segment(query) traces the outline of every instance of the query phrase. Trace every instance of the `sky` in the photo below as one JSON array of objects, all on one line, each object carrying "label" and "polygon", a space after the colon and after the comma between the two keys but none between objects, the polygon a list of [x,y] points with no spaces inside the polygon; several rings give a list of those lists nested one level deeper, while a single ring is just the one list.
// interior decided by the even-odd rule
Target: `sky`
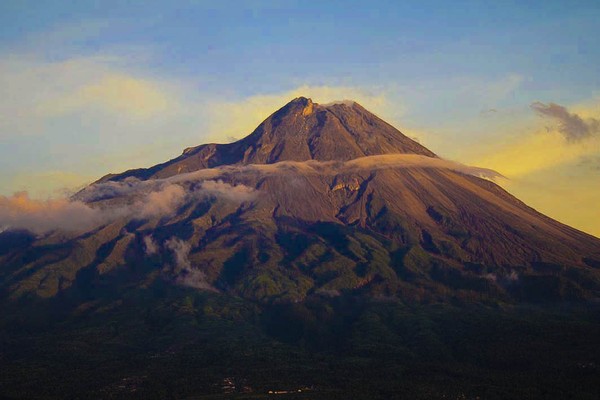
[{"label": "sky", "polygon": [[444,158],[496,170],[507,178],[497,182],[529,205],[558,220],[600,237],[600,44],[600,2],[596,1],[334,1],[319,2],[293,1],[81,1],[0,1],[0,195],[9,196],[22,190],[37,198],[62,197],[106,174],[155,164],[178,156],[184,148],[212,141],[229,142],[249,134],[264,118],[296,96],[307,96],[320,103],[348,99],[355,100]]}]

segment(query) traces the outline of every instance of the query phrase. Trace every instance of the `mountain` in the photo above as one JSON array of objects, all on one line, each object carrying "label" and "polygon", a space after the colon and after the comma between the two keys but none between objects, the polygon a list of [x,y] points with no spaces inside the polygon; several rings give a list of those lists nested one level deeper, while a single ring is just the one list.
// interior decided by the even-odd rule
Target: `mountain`
[{"label": "mountain", "polygon": [[[112,275],[141,263],[162,276],[138,275],[138,285],[150,279],[159,279],[237,295],[262,302],[281,301],[300,301],[319,293],[338,294],[345,291],[426,299],[454,296],[500,299],[504,301],[593,300],[600,295],[600,240],[564,225],[535,211],[489,180],[478,177],[482,171],[439,159],[436,155],[355,103],[317,104],[306,98],[295,99],[266,119],[253,133],[236,143],[204,145],[185,150],[181,156],[163,164],[104,177],[74,197],[99,210],[125,210],[86,231],[69,234],[57,231],[27,241],[1,256],[3,290],[12,298],[33,294],[44,297],[56,296],[76,283],[82,271],[93,270],[97,281],[109,286]],[[130,208],[149,208],[140,215]]]},{"label": "mountain", "polygon": [[33,203],[24,195],[0,201],[1,225],[10,225],[0,236],[0,398],[203,398],[203,393],[217,398],[271,398],[276,391],[303,391],[303,398],[596,398],[600,360],[600,240],[538,213],[493,182],[498,173],[444,160],[352,101],[321,105],[301,96],[274,113],[245,138],[231,144],[207,144],[185,150],[181,156],[160,165],[105,176],[66,201]]}]

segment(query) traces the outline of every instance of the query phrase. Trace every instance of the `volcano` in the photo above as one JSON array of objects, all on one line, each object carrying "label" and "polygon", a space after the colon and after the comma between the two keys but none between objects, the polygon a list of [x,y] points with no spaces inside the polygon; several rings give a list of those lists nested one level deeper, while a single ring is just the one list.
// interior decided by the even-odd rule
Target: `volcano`
[{"label": "volcano", "polygon": [[[68,375],[69,369],[39,348],[45,343],[81,343],[80,334],[111,356],[121,345],[147,367],[144,378],[121,358],[96,354],[107,366],[92,393],[129,396],[118,391],[133,385],[147,396],[136,382],[142,381],[153,390],[174,390],[165,376],[175,379],[175,364],[158,367],[160,360],[196,366],[191,371],[205,376],[201,389],[211,393],[223,373],[245,375],[239,386],[250,380],[264,382],[265,371],[284,371],[286,386],[319,381],[319,373],[303,375],[282,361],[299,356],[300,370],[315,371],[312,357],[283,346],[305,345],[313,352],[328,346],[351,355],[353,362],[410,360],[415,365],[445,354],[448,372],[458,364],[471,368],[481,362],[448,355],[451,346],[466,346],[458,332],[471,331],[482,353],[507,340],[522,341],[521,333],[551,329],[558,333],[542,352],[557,351],[565,361],[595,363],[581,359],[600,330],[596,318],[584,329],[578,320],[555,325],[523,325],[522,319],[476,312],[466,323],[463,311],[448,312],[464,323],[459,329],[435,308],[432,312],[442,328],[423,328],[421,317],[409,317],[408,307],[542,307],[575,305],[578,314],[600,300],[600,240],[539,213],[494,183],[498,173],[445,160],[352,101],[320,105],[300,96],[271,115],[248,136],[230,144],[207,144],[185,149],[179,157],[151,167],[107,175],[75,194],[66,205],[68,225],[48,223],[53,208],[37,215],[46,224],[11,225],[0,234],[0,281],[5,329],[18,332],[7,341],[29,348],[22,340],[38,342],[37,352],[7,353],[9,376],[0,384],[25,394],[38,393],[20,374],[44,359]],[[351,376],[362,382],[364,371],[353,375],[334,362],[338,383],[322,382],[323,387],[334,387]],[[515,350],[514,361],[525,354],[538,358],[539,347]],[[380,374],[364,387],[391,385]],[[415,398],[431,398],[431,393],[411,386]],[[579,338],[575,350],[567,346],[564,334]],[[519,327],[497,338],[505,323]],[[213,344],[234,353],[216,355]],[[88,393],[74,383],[69,393]],[[431,356],[426,351],[450,345]],[[242,350],[234,343],[253,342]],[[554,371],[534,376],[557,377]],[[227,345],[214,337],[230,337]],[[475,372],[464,372],[471,383]],[[77,355],[71,365],[83,365]],[[537,314],[530,321],[547,321]],[[147,337],[140,345],[138,331]],[[501,375],[499,381],[518,379]],[[235,379],[226,377],[229,387]]]},{"label": "volcano", "polygon": [[[139,216],[126,213],[86,232],[67,233],[59,231],[26,240],[27,246],[10,250],[3,255],[3,288],[13,297],[31,294],[50,298],[73,286],[80,271],[93,270],[108,285],[112,274],[139,264],[150,266],[174,282],[187,282],[186,274],[203,278],[195,285],[260,301],[300,301],[313,294],[349,291],[406,296],[438,297],[443,293],[497,297],[516,300],[595,299],[600,292],[600,240],[562,224],[535,211],[483,176],[494,176],[492,172],[447,162],[352,101],[320,106],[300,96],[270,116],[247,137],[231,144],[209,144],[186,149],[180,157],[154,167],[107,175],[74,197],[98,209],[109,210],[141,198],[144,203],[172,191],[168,209]],[[168,240],[180,242],[187,253],[179,254],[166,244]],[[220,186],[211,193],[210,186]]]}]

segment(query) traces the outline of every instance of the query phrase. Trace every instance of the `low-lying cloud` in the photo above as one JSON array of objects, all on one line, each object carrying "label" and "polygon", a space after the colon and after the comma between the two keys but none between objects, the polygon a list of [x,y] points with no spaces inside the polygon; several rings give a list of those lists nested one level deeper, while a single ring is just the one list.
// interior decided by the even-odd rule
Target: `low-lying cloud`
[{"label": "low-lying cloud", "polygon": [[256,190],[248,186],[240,185],[233,186],[220,180],[208,180],[202,182],[201,187],[202,191],[213,196],[224,198],[231,201],[240,202],[250,201],[256,197]]},{"label": "low-lying cloud", "polygon": [[144,245],[144,249],[146,256],[151,256],[158,253],[158,249],[159,249],[158,245],[151,235],[147,235],[149,236],[144,236],[143,241]]},{"label": "low-lying cloud", "polygon": [[372,171],[388,169],[424,168],[445,169],[493,180],[499,178],[504,178],[501,174],[491,169],[469,166],[453,161],[413,154],[388,154],[362,157],[347,161],[318,161],[314,160],[302,161],[284,161],[272,164],[260,164],[225,166],[197,171],[178,175],[173,178],[180,182],[190,181],[200,179],[216,179],[216,178],[254,173],[267,175],[282,174],[334,175],[346,173],[355,173],[365,170]]},{"label": "low-lying cloud", "polygon": [[172,237],[164,243],[166,248],[172,251],[174,256],[174,260],[177,268],[180,270],[188,270],[192,267],[188,257],[191,250],[191,245],[188,243],[176,237]]},{"label": "low-lying cloud", "polygon": [[232,178],[239,180],[250,177],[276,175],[312,175],[333,176],[340,174],[387,169],[420,168],[446,169],[489,179],[502,178],[501,174],[489,169],[473,167],[442,159],[410,154],[391,154],[357,158],[349,161],[286,161],[273,164],[263,164],[228,166],[205,169],[161,179],[141,180],[131,178],[116,182],[106,182],[90,185],[69,199],[33,200],[24,192],[7,197],[0,195],[0,227],[9,227],[13,229],[26,229],[39,235],[54,230],[84,232],[122,218],[137,219],[148,219],[173,215],[185,205],[206,198],[217,198],[236,203],[252,202],[258,195],[257,189],[241,184],[233,185],[226,182]]},{"label": "low-lying cloud", "polygon": [[0,196],[0,226],[15,229],[25,229],[37,234],[41,234],[56,230],[71,232],[84,232],[115,221],[121,218],[140,219],[148,219],[173,215],[188,202],[208,197],[218,197],[230,201],[241,202],[253,199],[255,190],[242,185],[234,186],[218,181],[203,181],[198,185],[188,189],[176,183],[165,181],[145,181],[132,180],[124,182],[111,182],[89,186],[71,199],[59,199],[39,200],[31,199],[25,191],[11,196]]},{"label": "low-lying cloud", "polygon": [[181,206],[183,205],[186,195],[186,191],[179,185],[172,184],[164,187],[159,191],[155,191],[151,192],[145,197],[145,201],[140,203],[139,217],[144,218],[151,218],[155,216],[166,215],[173,213]]},{"label": "low-lying cloud", "polygon": [[[38,234],[57,229],[68,231],[85,231],[111,221],[111,216],[102,210],[93,208],[81,201],[71,201],[67,199],[43,200],[35,200],[30,198],[26,192],[21,192],[8,197],[0,195],[0,226],[27,230]],[[113,210],[115,218],[122,210]]]},{"label": "low-lying cloud", "polygon": [[553,103],[546,104],[539,102],[533,102],[530,107],[537,113],[542,116],[549,117],[555,120],[558,124],[558,131],[564,136],[567,141],[573,142],[577,142],[596,134],[600,134],[600,121],[593,118],[584,119],[577,114],[569,112],[566,107]]},{"label": "low-lying cloud", "polygon": [[176,237],[172,237],[165,242],[165,247],[173,253],[177,277],[175,278],[176,283],[182,285],[198,289],[215,291],[217,290],[208,283],[206,275],[203,271],[193,267],[189,259],[189,254],[191,250],[191,245],[188,243]]}]

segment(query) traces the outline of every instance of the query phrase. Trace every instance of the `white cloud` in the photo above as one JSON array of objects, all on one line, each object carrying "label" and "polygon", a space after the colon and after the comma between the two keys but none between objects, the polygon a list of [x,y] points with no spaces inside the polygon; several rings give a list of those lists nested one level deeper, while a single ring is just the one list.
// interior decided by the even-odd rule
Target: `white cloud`
[{"label": "white cloud", "polygon": [[[411,154],[389,154],[363,157],[344,162],[338,161],[318,161],[314,160],[304,161],[284,161],[272,164],[259,164],[224,166],[200,170],[193,172],[176,175],[166,179],[171,182],[186,182],[195,180],[208,179],[215,180],[228,175],[237,174],[240,178],[247,174],[271,175],[276,174],[300,174],[328,176],[345,173],[351,173],[363,170],[399,169],[408,168],[434,168],[447,169],[492,180],[504,177],[492,169],[469,166],[456,162],[443,159]],[[246,189],[239,189],[240,193]]]},{"label": "white cloud", "polygon": [[[72,232],[84,232],[122,218],[135,219],[150,219],[173,215],[187,202],[209,197],[217,197],[228,201],[241,202],[253,199],[254,191],[241,185],[233,186],[220,182],[205,181],[197,188],[186,189],[175,183],[166,180],[152,181],[130,180],[126,182],[111,182],[88,187],[75,198],[71,199],[64,198],[43,200],[31,199],[26,192],[17,193],[12,196],[0,196],[0,227],[18,229],[26,229],[39,235],[54,230]],[[92,204],[100,199],[117,199],[113,204]]]},{"label": "white cloud", "polygon": [[177,275],[175,281],[178,284],[204,290],[216,291],[216,289],[209,284],[205,273],[196,267],[193,267],[189,259],[189,254],[191,250],[191,245],[190,243],[176,237],[172,237],[164,243],[166,248],[172,251],[174,258]]},{"label": "white cloud", "polygon": [[8,227],[16,229],[25,229],[39,234],[58,229],[66,231],[87,231],[106,223],[125,214],[125,210],[121,208],[114,208],[109,212],[99,209],[95,209],[80,201],[70,201],[66,199],[47,200],[43,201],[30,199],[27,193],[22,192],[9,197],[0,196],[0,226]]},{"label": "white cloud", "polygon": [[166,185],[159,190],[151,192],[145,196],[144,200],[137,203],[139,207],[136,213],[142,218],[151,218],[157,216],[167,215],[175,213],[184,203],[186,196],[186,192],[183,187],[176,185]]}]

